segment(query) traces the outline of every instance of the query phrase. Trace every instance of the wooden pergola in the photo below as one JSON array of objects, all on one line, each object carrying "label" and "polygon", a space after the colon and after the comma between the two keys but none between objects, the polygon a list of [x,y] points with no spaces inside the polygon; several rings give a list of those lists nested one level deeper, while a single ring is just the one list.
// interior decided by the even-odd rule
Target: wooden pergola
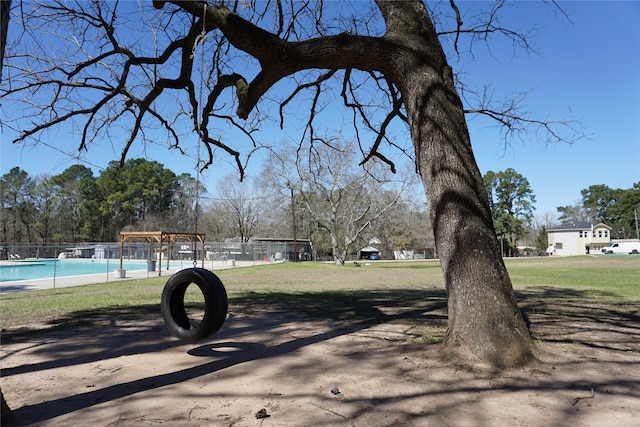
[{"label": "wooden pergola", "polygon": [[204,268],[205,254],[205,243],[204,245],[205,233],[166,232],[164,231],[124,231],[120,233],[120,270],[122,270],[123,264],[123,255],[125,242],[133,240],[145,240],[148,244],[148,260],[152,259],[152,246],[155,241],[159,244],[158,276],[161,276],[163,245],[165,242],[167,246],[166,269],[169,270],[170,254],[170,247],[171,243],[175,242],[179,239],[187,239],[193,244],[196,240],[200,241],[202,248],[202,252],[201,267]]}]

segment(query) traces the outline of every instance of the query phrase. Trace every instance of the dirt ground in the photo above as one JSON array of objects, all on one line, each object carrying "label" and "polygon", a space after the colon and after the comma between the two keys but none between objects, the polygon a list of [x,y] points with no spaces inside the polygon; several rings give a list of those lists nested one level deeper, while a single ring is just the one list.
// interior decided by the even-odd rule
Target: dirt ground
[{"label": "dirt ground", "polygon": [[421,325],[443,316],[427,312],[421,322],[404,321],[342,322],[336,320],[290,317],[259,310],[233,311],[220,332],[204,342],[182,343],[169,335],[159,315],[114,316],[103,321],[63,329],[4,331],[0,357],[2,370],[0,386],[21,425],[66,426],[332,426],[640,426],[640,314],[638,307],[610,308],[579,307],[577,313],[560,315],[539,308],[530,314],[542,361],[537,366],[496,372],[471,359],[455,359],[445,353],[436,341],[442,322],[431,332]]}]

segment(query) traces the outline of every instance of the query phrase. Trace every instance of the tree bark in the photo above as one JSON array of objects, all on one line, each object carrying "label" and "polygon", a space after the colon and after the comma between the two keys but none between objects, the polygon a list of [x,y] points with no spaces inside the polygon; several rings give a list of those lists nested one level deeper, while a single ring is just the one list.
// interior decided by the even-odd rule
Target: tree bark
[{"label": "tree bark", "polygon": [[419,172],[425,188],[438,251],[445,280],[448,299],[448,328],[445,339],[446,345],[467,347],[472,353],[493,366],[502,367],[524,365],[533,359],[533,342],[518,306],[509,276],[500,253],[484,183],[473,154],[462,103],[454,85],[452,69],[447,63],[432,23],[425,8],[417,7],[418,3],[398,2],[391,3],[379,2],[388,27],[387,36],[402,41],[409,53],[398,59],[395,67],[399,74],[394,78],[403,95]]},{"label": "tree bark", "polygon": [[11,4],[12,0],[0,0],[0,82],[2,82],[2,71],[4,63],[4,57],[6,45],[8,30],[8,26],[10,19],[10,12]]}]

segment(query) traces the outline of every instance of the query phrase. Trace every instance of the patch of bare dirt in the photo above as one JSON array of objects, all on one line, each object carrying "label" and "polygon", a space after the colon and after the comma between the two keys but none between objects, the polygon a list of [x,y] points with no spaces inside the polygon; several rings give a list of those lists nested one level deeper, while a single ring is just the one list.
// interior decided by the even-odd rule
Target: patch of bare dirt
[{"label": "patch of bare dirt", "polygon": [[438,334],[408,321],[352,323],[276,316],[261,311],[232,313],[219,334],[201,343],[183,343],[170,336],[159,317],[118,319],[91,327],[79,327],[30,333],[8,333],[1,348],[2,390],[21,425],[74,427],[79,426],[346,426],[640,426],[640,326],[636,315],[600,317],[587,315],[562,317],[540,307],[530,316],[539,345],[541,364],[523,369],[495,371],[469,358],[463,361],[443,352],[440,344],[429,341]]}]

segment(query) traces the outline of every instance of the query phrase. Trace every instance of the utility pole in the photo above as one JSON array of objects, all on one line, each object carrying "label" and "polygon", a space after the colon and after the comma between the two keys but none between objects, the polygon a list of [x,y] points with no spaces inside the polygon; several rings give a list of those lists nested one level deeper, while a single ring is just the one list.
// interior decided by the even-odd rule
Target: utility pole
[{"label": "utility pole", "polygon": [[293,244],[293,261],[297,263],[298,257],[296,230],[295,210],[293,186],[290,182],[286,184],[289,188],[291,193],[291,202],[292,222]]}]

